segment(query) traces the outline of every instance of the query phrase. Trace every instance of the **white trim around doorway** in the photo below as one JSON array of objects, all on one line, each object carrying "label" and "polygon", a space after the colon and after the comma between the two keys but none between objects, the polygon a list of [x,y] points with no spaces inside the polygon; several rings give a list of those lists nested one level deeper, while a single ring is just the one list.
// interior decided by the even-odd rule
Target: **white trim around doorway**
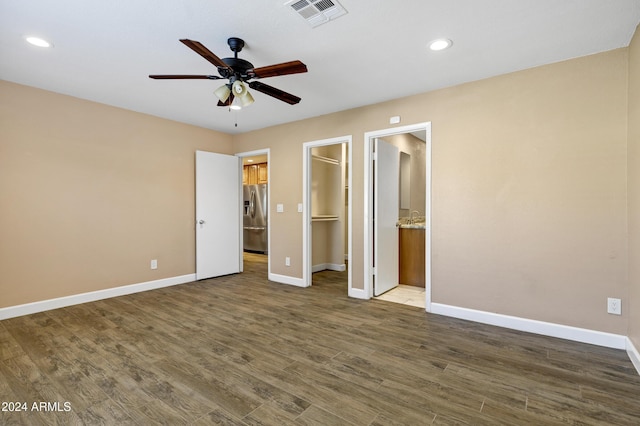
[{"label": "white trim around doorway", "polygon": [[420,131],[426,131],[426,150],[425,158],[427,170],[426,174],[425,217],[426,221],[425,246],[425,283],[426,311],[431,313],[431,215],[432,211],[431,200],[431,179],[432,157],[431,122],[424,122],[415,124],[367,132],[364,136],[364,231],[364,289],[359,291],[359,296],[353,296],[366,299],[370,299],[373,295],[373,248],[373,210],[374,206],[373,193],[373,171],[372,166],[374,141],[376,138]]},{"label": "white trim around doorway", "polygon": [[303,143],[303,236],[303,269],[302,286],[306,287],[310,286],[312,281],[311,236],[311,177],[310,173],[311,149],[315,147],[339,144],[346,144],[348,163],[348,169],[346,187],[348,188],[347,197],[347,265],[348,287],[348,295],[353,297],[352,278],[352,243],[353,239],[352,214],[352,205],[353,195],[352,184],[353,162],[352,135],[348,135],[332,138],[307,142]]}]

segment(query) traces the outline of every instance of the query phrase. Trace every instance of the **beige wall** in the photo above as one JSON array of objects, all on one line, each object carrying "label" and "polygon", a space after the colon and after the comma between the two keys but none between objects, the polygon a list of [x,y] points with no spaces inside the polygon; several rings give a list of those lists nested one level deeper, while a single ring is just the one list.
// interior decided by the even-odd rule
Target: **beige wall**
[{"label": "beige wall", "polygon": [[[194,151],[198,149],[231,153],[231,136],[220,133],[7,82],[0,83],[0,308],[125,285],[195,273],[194,207]],[[158,259],[158,270],[150,270],[150,259]]]},{"label": "beige wall", "polygon": [[[431,121],[433,144],[433,252],[432,295],[435,302],[626,335],[629,315],[613,316],[606,313],[606,297],[618,297],[627,301],[626,156],[627,124],[627,48],[562,62],[437,91],[234,136],[234,148],[239,152],[271,147],[271,253],[272,273],[302,277],[302,216],[294,208],[302,199],[302,143],[344,135],[353,134],[353,196],[354,256],[352,264],[355,288],[363,287],[363,208],[364,132],[389,128],[389,116],[401,115],[401,125]],[[284,203],[285,213],[275,213],[275,203]],[[291,267],[284,266],[284,256],[291,256]]]},{"label": "beige wall", "polygon": [[640,29],[637,29],[629,48],[629,82],[628,109],[629,113],[628,120],[629,125],[628,132],[628,199],[629,241],[629,302],[628,306],[629,316],[629,330],[628,334],[636,349],[640,350]]},{"label": "beige wall", "polygon": [[[635,288],[629,295],[627,281],[627,133],[637,136],[637,127],[627,125],[627,117],[635,112],[627,107],[627,90],[628,49],[620,49],[437,91],[234,136],[227,135],[5,82],[0,85],[0,176],[0,269],[2,273],[0,307],[174,276],[194,273],[193,186],[193,151],[241,152],[270,147],[271,225],[271,258],[273,274],[302,277],[302,216],[295,207],[302,199],[302,143],[353,134],[353,263],[354,287],[363,287],[363,220],[364,132],[389,128],[388,117],[400,114],[403,125],[431,120],[433,133],[433,302],[627,335],[630,313],[638,304],[637,269],[631,267]],[[606,314],[606,296],[630,300],[620,317]],[[637,255],[637,226],[630,236],[631,256]],[[637,143],[629,144],[630,163],[637,162]],[[148,269],[151,258],[159,259],[158,271]],[[637,40],[632,48],[632,69],[637,60]],[[638,339],[637,313],[630,328]],[[285,205],[284,213],[275,213],[277,202]],[[291,257],[291,267],[285,267],[284,256]],[[629,217],[638,209],[630,206]]]}]

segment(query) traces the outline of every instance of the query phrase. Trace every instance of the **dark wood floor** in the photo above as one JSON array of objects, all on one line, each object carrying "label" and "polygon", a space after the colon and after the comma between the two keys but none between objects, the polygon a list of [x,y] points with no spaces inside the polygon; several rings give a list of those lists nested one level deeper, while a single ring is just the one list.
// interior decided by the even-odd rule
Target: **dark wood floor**
[{"label": "dark wood floor", "polygon": [[[0,321],[0,399],[7,410],[10,402],[27,402],[27,412],[0,412],[0,425],[78,424],[139,425],[159,424],[372,425],[475,424],[536,425],[551,424],[640,425],[640,378],[624,352],[518,332],[427,314],[419,308],[376,300],[366,301],[348,299],[344,273],[322,272],[314,276],[314,287],[305,289],[268,282],[263,258],[251,255],[243,274],[218,278]],[[33,402],[50,402],[49,411],[33,411]]]}]

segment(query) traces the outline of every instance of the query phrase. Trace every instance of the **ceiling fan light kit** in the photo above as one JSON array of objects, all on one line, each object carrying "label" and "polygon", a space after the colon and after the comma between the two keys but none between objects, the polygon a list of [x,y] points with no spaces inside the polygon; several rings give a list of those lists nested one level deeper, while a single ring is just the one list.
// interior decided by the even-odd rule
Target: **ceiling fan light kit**
[{"label": "ceiling fan light kit", "polygon": [[179,40],[216,67],[219,75],[148,75],[153,79],[209,79],[213,80],[224,79],[229,81],[214,91],[219,100],[218,106],[231,106],[235,97],[239,98],[241,105],[246,106],[253,104],[255,100],[248,91],[247,86],[255,90],[292,105],[300,102],[301,98],[258,81],[250,81],[250,80],[308,72],[305,64],[298,60],[261,67],[256,68],[248,61],[238,58],[238,54],[246,44],[241,38],[231,37],[227,41],[230,48],[234,53],[234,57],[221,59],[199,42],[187,39]]},{"label": "ceiling fan light kit", "polygon": [[218,98],[221,102],[226,102],[229,97],[231,93],[231,91],[227,84],[220,86],[219,88],[214,91],[214,93]]},{"label": "ceiling fan light kit", "polygon": [[246,94],[247,90],[245,85],[239,80],[235,80],[232,85],[234,96],[240,97]]},{"label": "ceiling fan light kit", "polygon": [[250,94],[247,90],[243,96],[239,98],[241,103],[243,107],[246,107],[254,103],[254,99],[251,94]]}]

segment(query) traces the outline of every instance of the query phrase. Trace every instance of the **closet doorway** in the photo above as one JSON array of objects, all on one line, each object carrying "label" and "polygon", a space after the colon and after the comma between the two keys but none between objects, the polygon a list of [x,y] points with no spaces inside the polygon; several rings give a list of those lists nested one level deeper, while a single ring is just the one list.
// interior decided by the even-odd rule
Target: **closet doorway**
[{"label": "closet doorway", "polygon": [[352,195],[350,190],[352,178],[351,162],[352,156],[352,135],[303,143],[303,285],[307,287],[312,285],[313,273],[324,270],[347,271],[347,292],[351,294],[352,282],[352,270],[351,266],[352,252]]}]

